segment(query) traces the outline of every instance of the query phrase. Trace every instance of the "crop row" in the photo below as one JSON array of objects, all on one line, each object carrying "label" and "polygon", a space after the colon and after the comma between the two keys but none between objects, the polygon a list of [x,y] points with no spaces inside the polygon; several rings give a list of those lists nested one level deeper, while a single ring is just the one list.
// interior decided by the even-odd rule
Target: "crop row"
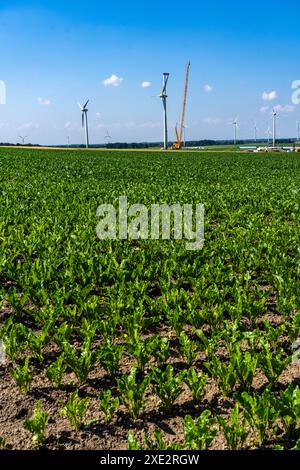
[{"label": "crop row", "polygon": [[[9,422],[1,446],[10,445],[8,437],[15,425],[31,433],[35,444],[48,446],[52,422],[61,419],[68,424],[78,438],[80,430],[92,430],[97,423],[109,432],[129,419],[131,431],[123,424],[121,445],[131,448],[186,448],[190,449],[225,448],[298,448],[300,411],[298,382],[300,322],[299,269],[300,263],[299,200],[300,165],[299,156],[212,156],[198,154],[172,155],[167,159],[159,153],[111,154],[92,152],[84,159],[78,153],[22,150],[17,153],[2,149],[0,155],[0,324],[0,338],[5,344],[6,363],[0,367],[1,376],[9,386],[9,392],[16,402],[19,393],[31,404],[22,423]],[[121,195],[126,195],[131,203],[195,203],[205,204],[205,246],[198,252],[186,252],[184,241],[99,241],[96,235],[96,207],[103,203],[116,204]],[[176,428],[174,438],[151,422],[162,421]],[[50,390],[48,398],[36,399],[38,383]]]}]

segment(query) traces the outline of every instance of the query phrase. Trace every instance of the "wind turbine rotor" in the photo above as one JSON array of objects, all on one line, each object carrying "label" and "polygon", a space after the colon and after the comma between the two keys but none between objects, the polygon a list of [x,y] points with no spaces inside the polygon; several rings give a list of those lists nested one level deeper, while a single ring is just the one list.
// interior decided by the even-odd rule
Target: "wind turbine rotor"
[{"label": "wind turbine rotor", "polygon": [[21,139],[23,146],[25,143],[25,139],[29,136],[19,136],[19,138]]}]

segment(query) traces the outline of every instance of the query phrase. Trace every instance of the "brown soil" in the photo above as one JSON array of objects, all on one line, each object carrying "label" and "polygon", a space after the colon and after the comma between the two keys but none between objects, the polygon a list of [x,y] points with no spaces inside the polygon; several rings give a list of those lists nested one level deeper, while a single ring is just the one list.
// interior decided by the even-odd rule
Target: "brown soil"
[{"label": "brown soil", "polygon": [[[177,442],[183,443],[183,418],[189,413],[194,419],[205,409],[211,410],[214,415],[219,414],[227,419],[231,412],[235,401],[231,399],[224,399],[213,379],[209,379],[206,389],[206,396],[198,408],[193,403],[191,394],[186,385],[182,382],[182,393],[176,402],[170,415],[160,410],[158,397],[154,394],[151,385],[146,396],[148,403],[141,416],[138,420],[134,421],[130,418],[125,407],[121,405],[116,416],[111,423],[106,424],[102,413],[99,409],[98,396],[101,391],[110,389],[113,396],[118,396],[115,380],[110,378],[101,366],[94,367],[89,376],[87,383],[79,387],[79,395],[91,398],[85,420],[87,424],[78,432],[74,431],[66,418],[60,415],[60,410],[72,391],[78,388],[76,376],[71,372],[64,374],[63,384],[59,389],[55,388],[44,375],[43,371],[57,356],[58,348],[55,344],[48,347],[44,354],[45,360],[43,365],[35,364],[35,375],[28,395],[22,395],[9,373],[10,362],[0,366],[0,420],[1,428],[0,437],[5,437],[8,449],[16,449],[25,450],[33,448],[31,436],[23,427],[24,419],[32,417],[37,400],[41,400],[42,408],[50,414],[46,434],[46,440],[43,447],[48,449],[89,450],[123,450],[127,449],[128,432],[133,431],[139,442],[143,442],[144,432],[151,437],[157,427],[163,431],[164,440],[168,443]],[[282,375],[278,388],[291,383],[300,383],[300,364],[289,366]],[[229,448],[221,429],[214,440],[211,449],[220,450]],[[175,370],[179,371],[188,367],[173,348],[174,355],[167,361],[172,364]],[[253,388],[259,391],[265,387],[267,381],[263,373],[259,369],[254,377]],[[118,375],[128,373],[133,365],[133,360],[129,355],[124,354]],[[270,313],[258,321],[267,320],[274,325],[281,323],[277,313]],[[203,365],[205,354],[200,352],[193,366],[199,370],[205,370]],[[172,338],[176,338],[176,334],[164,326],[159,333]],[[250,428],[246,448],[253,448],[253,434]],[[223,357],[224,348],[220,348],[217,354]],[[1,320],[11,313],[7,308]]]}]

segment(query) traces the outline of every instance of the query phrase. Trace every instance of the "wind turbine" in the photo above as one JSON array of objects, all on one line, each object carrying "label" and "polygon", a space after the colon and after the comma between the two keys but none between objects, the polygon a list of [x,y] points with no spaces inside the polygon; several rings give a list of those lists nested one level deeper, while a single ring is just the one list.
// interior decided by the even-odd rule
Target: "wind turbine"
[{"label": "wind turbine", "polygon": [[89,148],[89,141],[88,122],[88,118],[87,113],[88,115],[88,110],[87,106],[89,102],[89,100],[86,102],[83,107],[79,102],[78,105],[82,112],[82,125],[83,129],[85,126],[86,136],[86,148]]},{"label": "wind turbine", "polygon": [[255,144],[257,141],[257,134],[258,128],[256,122],[254,125],[254,136]]},{"label": "wind turbine", "polygon": [[276,143],[276,132],[277,128],[276,130],[277,118],[277,113],[275,108],[273,108],[273,147],[275,147]]},{"label": "wind turbine", "polygon": [[67,136],[67,146],[69,149],[70,145],[70,136]]},{"label": "wind turbine", "polygon": [[237,143],[237,135],[238,121],[238,117],[236,117],[233,122],[234,130],[234,145],[238,144]]},{"label": "wind turbine", "polygon": [[167,114],[167,100],[168,96],[166,90],[169,77],[169,73],[163,73],[163,86],[161,94],[157,95],[162,100],[163,106],[163,116],[164,136],[164,150],[168,150],[168,135]]},{"label": "wind turbine", "polygon": [[19,136],[22,142],[23,147],[25,144],[25,139],[28,137],[26,136]]},{"label": "wind turbine", "polygon": [[297,125],[297,141],[300,141],[300,123],[298,120]]}]

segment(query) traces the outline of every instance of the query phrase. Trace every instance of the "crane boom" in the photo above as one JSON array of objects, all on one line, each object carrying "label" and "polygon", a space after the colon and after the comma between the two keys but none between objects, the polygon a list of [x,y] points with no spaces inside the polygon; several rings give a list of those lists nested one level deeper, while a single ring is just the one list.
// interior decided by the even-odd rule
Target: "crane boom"
[{"label": "crane boom", "polygon": [[180,128],[179,133],[176,124],[176,130],[175,128],[176,137],[177,141],[173,146],[174,149],[178,149],[182,148],[182,141],[184,128],[185,120],[186,105],[187,101],[188,89],[189,78],[190,64],[191,66],[190,60],[186,67],[186,74],[184,92],[183,103],[181,119]]},{"label": "crane boom", "polygon": [[188,90],[189,75],[190,65],[190,61],[187,65],[186,70],[186,75],[185,84],[184,95],[182,113],[181,119],[180,136],[180,142],[182,142],[183,133],[185,118],[186,106]]},{"label": "crane boom", "polygon": [[177,142],[180,140],[179,133],[178,134],[177,122],[176,124],[175,131]]}]

